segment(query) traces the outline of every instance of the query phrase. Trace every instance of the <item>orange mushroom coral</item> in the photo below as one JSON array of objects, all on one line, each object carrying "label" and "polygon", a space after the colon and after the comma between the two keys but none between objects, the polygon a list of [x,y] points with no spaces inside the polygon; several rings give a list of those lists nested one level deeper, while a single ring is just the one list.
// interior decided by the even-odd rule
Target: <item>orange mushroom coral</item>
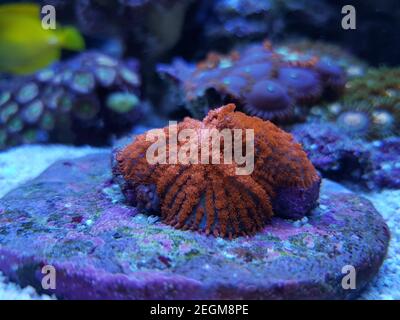
[{"label": "orange mushroom coral", "polygon": [[[293,140],[292,136],[270,122],[235,111],[235,105],[230,104],[210,112],[203,121],[186,118],[176,126],[177,133],[189,128],[195,130],[200,138],[196,142],[196,151],[200,157],[201,148],[198,142],[205,137],[200,131],[204,129],[254,129],[254,169],[249,175],[237,175],[235,169],[241,166],[237,162],[213,164],[212,159],[207,163],[170,163],[170,146],[167,146],[164,163],[149,163],[146,154],[153,142],[146,138],[146,134],[137,136],[134,141],[116,154],[116,169],[126,182],[132,195],[131,201],[134,205],[159,212],[163,222],[177,228],[203,231],[207,234],[230,238],[242,235],[251,235],[262,229],[274,214],[274,204],[279,192],[297,189],[295,193],[301,193],[300,198],[310,203],[303,207],[309,209],[315,207],[318,197],[320,178],[300,145]],[[168,141],[172,140],[171,131],[166,126],[163,130]],[[219,156],[223,159],[225,143],[220,143]],[[184,147],[184,143],[179,140],[176,147],[177,153]],[[242,143],[246,142],[242,136]]]}]

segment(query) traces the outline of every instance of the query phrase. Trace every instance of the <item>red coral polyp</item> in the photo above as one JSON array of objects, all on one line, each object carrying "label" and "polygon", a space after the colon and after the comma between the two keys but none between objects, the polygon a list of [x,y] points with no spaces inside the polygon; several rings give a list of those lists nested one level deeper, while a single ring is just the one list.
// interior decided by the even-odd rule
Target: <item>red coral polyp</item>
[{"label": "red coral polyp", "polygon": [[[114,170],[125,181],[124,193],[130,203],[144,209],[152,208],[152,213],[158,213],[164,223],[179,229],[196,230],[217,236],[233,238],[242,235],[252,235],[264,228],[274,214],[280,215],[273,209],[283,207],[274,203],[277,198],[285,199],[285,203],[296,203],[290,210],[297,209],[303,200],[307,199],[307,206],[303,206],[308,211],[316,205],[318,197],[320,178],[299,144],[294,141],[291,135],[280,129],[270,122],[238,112],[234,112],[235,105],[229,105],[213,110],[201,121],[188,118],[177,124],[177,133],[189,128],[195,130],[200,138],[203,129],[216,129],[220,131],[224,129],[254,129],[254,170],[248,175],[235,175],[235,170],[239,165],[234,161],[230,164],[223,163],[217,164],[203,164],[203,162],[195,164],[169,164],[170,153],[166,153],[166,164],[149,164],[145,153],[154,142],[146,137],[146,133],[136,137],[133,142],[117,152],[115,157],[116,163]],[[281,196],[282,191],[297,190],[292,194],[302,194],[293,201]],[[167,141],[171,138],[169,127],[163,128]],[[223,143],[220,144],[220,157],[224,155]],[[185,145],[178,141],[177,152]],[[305,196],[312,189],[312,197]],[[202,148],[195,150],[200,154]]]}]

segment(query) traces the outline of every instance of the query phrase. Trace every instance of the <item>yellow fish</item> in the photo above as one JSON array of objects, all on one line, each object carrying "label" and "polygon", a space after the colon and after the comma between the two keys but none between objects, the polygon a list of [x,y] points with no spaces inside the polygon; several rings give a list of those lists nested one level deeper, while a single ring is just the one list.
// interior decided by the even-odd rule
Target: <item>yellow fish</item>
[{"label": "yellow fish", "polygon": [[57,26],[55,30],[46,30],[42,27],[40,15],[40,6],[32,3],[20,3],[12,4],[0,5],[0,72],[5,72],[17,74],[29,74],[47,66],[60,58],[62,48],[75,51],[83,50],[85,46],[83,38],[75,28],[71,27],[61,27]]}]

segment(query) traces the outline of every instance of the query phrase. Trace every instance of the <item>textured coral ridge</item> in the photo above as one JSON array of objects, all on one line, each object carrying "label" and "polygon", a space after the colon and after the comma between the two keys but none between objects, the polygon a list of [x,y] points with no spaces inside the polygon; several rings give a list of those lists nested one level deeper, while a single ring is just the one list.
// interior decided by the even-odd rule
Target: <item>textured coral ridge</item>
[{"label": "textured coral ridge", "polygon": [[[278,190],[301,190],[300,198],[308,198],[307,211],[315,207],[318,198],[320,178],[300,145],[294,142],[291,135],[283,131],[270,122],[254,117],[250,117],[240,112],[234,112],[235,105],[230,104],[218,109],[212,110],[202,122],[188,118],[178,124],[178,132],[186,128],[198,130],[203,128],[230,129],[254,129],[255,143],[254,171],[249,175],[235,175],[235,164],[199,164],[177,165],[163,164],[149,165],[145,156],[146,151],[152,142],[146,141],[145,134],[136,137],[135,141],[117,153],[116,157],[118,170],[128,184],[124,191],[132,205],[149,209],[159,209],[164,222],[177,228],[203,231],[207,234],[230,238],[242,235],[251,235],[262,229],[274,213],[274,199],[278,197]],[[306,196],[309,189],[312,189],[312,197]],[[168,138],[168,128],[163,129]],[[178,152],[182,145],[178,143]]]},{"label": "textured coral ridge", "polygon": [[193,68],[180,61],[176,61],[172,66],[160,66],[159,71],[168,75],[182,83],[183,90],[190,110],[195,116],[201,116],[203,112],[194,101],[199,98],[206,96],[212,90],[216,91],[221,97],[222,103],[235,102],[248,114],[257,116],[267,120],[290,118],[294,112],[294,107],[299,105],[306,106],[315,103],[325,97],[334,97],[343,91],[346,81],[346,76],[344,70],[327,57],[321,58],[305,53],[284,48],[274,49],[269,41],[265,41],[264,43],[250,46],[225,56],[210,52],[206,60],[199,63]]}]

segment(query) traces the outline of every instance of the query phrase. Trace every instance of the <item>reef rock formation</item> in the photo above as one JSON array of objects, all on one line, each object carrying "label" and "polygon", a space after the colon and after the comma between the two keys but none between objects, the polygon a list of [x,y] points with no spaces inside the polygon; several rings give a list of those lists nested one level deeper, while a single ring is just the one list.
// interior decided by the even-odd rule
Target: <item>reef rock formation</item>
[{"label": "reef rock formation", "polygon": [[366,184],[371,189],[380,189],[385,188],[400,189],[400,137],[390,137],[379,141],[375,141],[370,144],[371,154],[372,169],[365,177]]},{"label": "reef rock formation", "polygon": [[341,182],[349,183],[354,186],[356,184],[370,190],[377,190],[387,188],[391,188],[395,189],[400,187],[400,137],[391,137],[381,140],[370,142],[360,139],[355,139],[348,134],[343,128],[334,123],[324,123],[312,123],[296,125],[292,128],[291,132],[295,138],[302,146],[306,152],[310,160],[316,168],[324,177]]},{"label": "reef rock formation", "polygon": [[313,165],[325,176],[334,180],[363,181],[363,175],[371,170],[370,152],[363,142],[358,140],[353,140],[344,132],[334,123],[311,123],[296,125],[291,131],[296,140],[302,145]]},{"label": "reef rock formation", "polygon": [[101,145],[107,143],[111,136],[128,132],[139,118],[141,114],[139,106],[140,100],[140,88],[141,82],[138,72],[138,64],[136,60],[120,61],[103,54],[94,52],[86,52],[68,61],[59,63],[24,78],[17,78],[9,84],[4,84],[0,91],[0,150],[10,146],[27,143],[61,142],[66,143]]},{"label": "reef rock formation", "polygon": [[[348,299],[357,297],[378,272],[386,253],[390,237],[387,225],[371,203],[355,194],[339,192],[324,181],[321,190],[321,204],[302,220],[292,221],[273,216],[271,223],[253,237],[239,237],[233,241],[175,229],[126,205],[118,185],[111,183],[109,153],[101,153],[74,160],[59,161],[34,180],[19,187],[0,200],[0,271],[10,280],[24,287],[29,285],[45,293],[65,299]],[[43,289],[42,282],[44,276],[41,271],[44,265],[53,265],[57,271],[56,289]],[[355,290],[342,288],[343,268],[351,264],[357,271],[357,281]]]},{"label": "reef rock formation", "polygon": [[178,90],[179,100],[174,103],[186,106],[193,116],[200,118],[206,114],[210,105],[219,105],[232,102],[247,113],[269,120],[289,120],[295,116],[296,107],[309,105],[315,103],[324,97],[335,97],[343,91],[347,79],[344,70],[326,57],[322,58],[286,49],[275,50],[269,42],[265,41],[264,43],[250,46],[225,56],[213,53],[209,54],[206,60],[200,62],[195,66],[188,64],[181,60],[175,60],[172,65],[161,65],[157,68],[161,75],[171,80],[173,87]]},{"label": "reef rock formation", "polygon": [[[163,163],[150,164],[146,154],[153,143],[146,134],[137,136],[131,144],[116,152],[114,164],[114,173],[129,203],[135,206],[160,215],[164,222],[177,228],[197,230],[223,237],[228,236],[250,235],[262,229],[274,214],[282,217],[301,218],[316,206],[319,193],[320,178],[299,144],[295,143],[290,135],[269,122],[255,117],[250,117],[240,112],[234,112],[235,106],[231,104],[211,111],[202,122],[188,118],[177,125],[177,136],[185,129],[194,129],[197,137],[195,142],[179,141],[176,149],[178,154],[183,150],[194,150],[191,156],[196,155],[198,159],[204,159],[202,151],[204,141],[212,144],[210,137],[204,136],[203,129],[215,129],[220,132],[226,129],[254,129],[254,150],[250,155],[254,160],[254,170],[238,176],[236,169],[242,166],[234,160],[230,165],[226,163],[224,158],[226,150],[221,147],[229,142],[225,139],[217,151],[217,158],[222,159],[219,164],[214,164],[212,151],[207,156],[207,162],[171,163],[171,155],[172,145],[168,145],[165,155],[167,160]],[[168,127],[163,129],[168,143],[173,143],[174,139]],[[240,136],[241,145],[250,143],[247,137]]]}]

